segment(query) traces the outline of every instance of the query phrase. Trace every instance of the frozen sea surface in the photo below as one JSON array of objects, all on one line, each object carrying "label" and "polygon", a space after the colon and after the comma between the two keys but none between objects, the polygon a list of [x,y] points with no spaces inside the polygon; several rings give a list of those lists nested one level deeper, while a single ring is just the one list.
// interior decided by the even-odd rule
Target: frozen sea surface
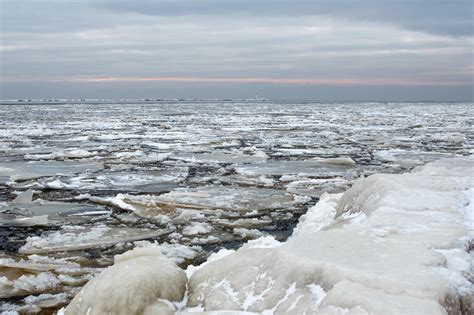
[{"label": "frozen sea surface", "polygon": [[28,309],[49,313],[67,304],[85,283],[104,268],[112,264],[114,255],[158,242],[166,256],[183,267],[200,264],[212,253],[224,248],[236,249],[246,241],[270,235],[279,241],[285,241],[302,215],[325,193],[340,193],[351,187],[354,180],[376,173],[400,173],[442,158],[474,154],[473,104],[467,103],[337,103],[163,102],[127,101],[35,103],[31,102],[8,102],[0,106],[0,297],[1,311],[24,311]]},{"label": "frozen sea surface", "polygon": [[297,314],[472,314],[474,310],[474,297],[472,245],[474,234],[474,157],[437,160],[406,174],[377,174],[357,180],[351,188],[340,194],[323,194],[318,203],[302,216],[292,236],[286,242],[279,242],[270,236],[249,241],[236,251],[224,249],[210,256],[206,262],[198,266],[189,265],[185,272],[163,256],[159,246],[137,248],[115,257],[114,265],[104,270],[81,290],[64,311],[64,315],[137,314],[249,314],[262,315]]}]

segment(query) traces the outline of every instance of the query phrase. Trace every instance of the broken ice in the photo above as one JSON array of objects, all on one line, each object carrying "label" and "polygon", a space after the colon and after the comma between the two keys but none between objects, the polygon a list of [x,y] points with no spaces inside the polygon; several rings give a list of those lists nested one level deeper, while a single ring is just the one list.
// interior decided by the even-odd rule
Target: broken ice
[{"label": "broken ice", "polygon": [[[277,239],[259,246],[271,247],[285,242],[302,216],[318,202],[328,202],[325,195],[343,193],[362,177],[378,173],[399,174],[439,159],[473,154],[472,104],[331,103],[165,102],[115,101],[91,102],[63,101],[56,105],[33,101],[2,105],[0,119],[0,274],[3,296],[0,311],[54,311],[69,303],[82,286],[104,268],[113,264],[113,257],[137,248],[159,246],[164,255],[184,268],[204,262],[212,253],[236,250],[250,239]],[[297,310],[304,304],[322,305],[328,297],[327,284],[285,282],[285,287],[272,293],[289,299],[271,308]],[[263,277],[259,286],[249,287],[246,296],[235,295],[243,310],[250,311],[266,301],[264,290],[273,291],[271,279]],[[386,240],[402,231],[409,231],[417,226],[396,227],[400,220],[392,213],[384,212],[385,220],[395,226],[375,229],[366,237]],[[340,208],[341,217],[332,227],[354,228],[371,217],[353,205],[352,211]],[[449,210],[453,195],[440,191],[428,204],[417,198],[409,199],[414,206],[430,211],[430,205],[437,204]],[[440,247],[448,265],[456,265],[462,254]],[[218,280],[220,291],[232,293],[231,278]],[[394,206],[415,187],[407,186],[391,201]],[[368,194],[362,196],[375,210],[378,201]],[[386,184],[380,184],[383,189],[396,188]]]}]

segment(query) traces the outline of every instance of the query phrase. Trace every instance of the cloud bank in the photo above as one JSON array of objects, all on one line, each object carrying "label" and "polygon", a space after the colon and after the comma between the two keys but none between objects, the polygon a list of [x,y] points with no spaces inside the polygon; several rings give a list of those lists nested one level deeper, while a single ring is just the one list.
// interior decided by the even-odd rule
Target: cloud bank
[{"label": "cloud bank", "polygon": [[[367,87],[354,94],[369,99],[377,96],[368,87],[387,87],[387,99],[404,98],[390,91],[404,87],[414,99],[440,98],[425,87],[430,86],[446,91],[443,99],[472,100],[473,70],[473,39],[472,4],[468,1],[419,0],[405,1],[384,0],[380,1],[238,0],[148,0],[128,1],[124,0],[80,1],[71,0],[31,1],[2,0],[1,4],[0,71],[1,98],[41,96],[69,93],[74,96],[124,97],[123,84],[129,83],[130,94],[151,93],[158,97],[168,93],[178,93],[177,97],[198,97],[196,91],[205,84],[208,97],[219,97],[225,84],[229,96],[240,92],[245,97],[261,91],[280,97],[276,90],[284,86],[289,95],[285,98],[315,99],[321,94],[316,87],[340,87],[334,95],[335,100],[346,87]],[[62,82],[63,90],[57,90],[57,82]],[[305,89],[295,89],[295,85],[304,85]],[[212,93],[212,86],[221,91]]]}]

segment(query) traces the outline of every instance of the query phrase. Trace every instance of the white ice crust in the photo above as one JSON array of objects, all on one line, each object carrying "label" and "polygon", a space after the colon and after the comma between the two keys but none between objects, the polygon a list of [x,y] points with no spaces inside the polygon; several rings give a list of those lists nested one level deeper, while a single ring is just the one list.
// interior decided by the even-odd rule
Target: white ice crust
[{"label": "white ice crust", "polygon": [[168,301],[180,301],[184,296],[187,278],[184,272],[162,254],[159,248],[152,246],[143,248],[137,248],[121,255],[115,256],[114,265],[104,270],[100,275],[89,282],[76,296],[66,309],[64,314],[87,314],[91,315],[112,314],[166,314],[173,311]]},{"label": "white ice crust", "polygon": [[465,249],[473,236],[474,172],[474,158],[468,157],[436,161],[409,174],[395,175],[375,175],[356,181],[352,188],[342,194],[324,194],[319,202],[302,217],[293,235],[287,242],[272,248],[252,248],[250,244],[219,260],[208,264],[196,271],[190,279],[188,307],[194,308],[199,306],[202,311],[235,311],[268,314],[441,314],[462,309],[472,310],[474,288],[472,282],[473,258]]}]

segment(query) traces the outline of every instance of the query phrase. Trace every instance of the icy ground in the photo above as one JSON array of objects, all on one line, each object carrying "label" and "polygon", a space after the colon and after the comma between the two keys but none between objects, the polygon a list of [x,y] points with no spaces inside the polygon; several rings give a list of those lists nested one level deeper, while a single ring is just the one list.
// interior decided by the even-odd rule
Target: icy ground
[{"label": "icy ground", "polygon": [[[158,243],[163,254],[183,268],[204,262],[210,254],[223,248],[236,249],[246,241],[266,236],[285,241],[302,215],[321,198],[319,205],[338,201],[324,193],[338,194],[352,186],[355,179],[377,173],[401,173],[440,158],[473,154],[472,104],[323,104],[202,102],[198,103],[137,102],[42,105],[26,103],[0,106],[0,311],[25,311],[50,313],[67,304],[87,281],[112,264],[114,256],[135,248],[147,248],[154,242]],[[289,308],[299,309],[307,299],[327,297],[332,289],[351,290],[350,285],[365,286],[360,291],[381,289],[362,279],[374,274],[359,274],[356,279],[335,278],[357,261],[340,262],[337,273],[327,275],[324,285],[296,281],[288,290]],[[354,229],[372,219],[366,208],[378,209],[378,201],[367,195],[367,203],[360,201],[350,213],[343,208],[336,211]],[[228,291],[232,279],[220,279],[220,290],[229,293],[240,310],[262,310],[255,305],[271,305],[260,291],[246,298]],[[365,239],[381,238],[381,243],[366,245],[383,247],[386,240],[404,234],[404,229],[393,224],[393,228],[376,228]],[[356,250],[343,241],[345,232],[324,235],[325,245],[335,248],[334,255]],[[199,297],[191,292],[189,305],[212,305],[212,290]],[[453,195],[441,193],[431,196],[430,202],[450,208]],[[411,204],[422,207],[425,191],[421,190]],[[388,210],[378,211],[388,221],[396,216]],[[451,255],[438,245],[439,255]],[[418,298],[415,287],[407,296]],[[299,230],[286,244],[291,244],[298,236]],[[443,264],[437,255],[431,263]],[[390,260],[395,253],[382,251]],[[264,277],[258,288],[271,280]],[[416,223],[425,224],[420,216]],[[457,258],[446,263],[457,264]],[[343,280],[352,282],[343,287]]]},{"label": "icy ground", "polygon": [[318,203],[302,216],[292,236],[285,242],[279,242],[268,236],[249,242],[233,253],[227,250],[211,257],[209,261],[198,267],[189,266],[186,273],[163,256],[158,246],[138,248],[116,257],[114,264],[85,286],[64,311],[64,315],[91,314],[194,314],[198,313],[219,314],[332,314],[472,314],[474,310],[474,254],[471,249],[474,238],[474,157],[443,159],[406,174],[378,174],[356,181],[352,187],[343,194],[324,194]]}]

